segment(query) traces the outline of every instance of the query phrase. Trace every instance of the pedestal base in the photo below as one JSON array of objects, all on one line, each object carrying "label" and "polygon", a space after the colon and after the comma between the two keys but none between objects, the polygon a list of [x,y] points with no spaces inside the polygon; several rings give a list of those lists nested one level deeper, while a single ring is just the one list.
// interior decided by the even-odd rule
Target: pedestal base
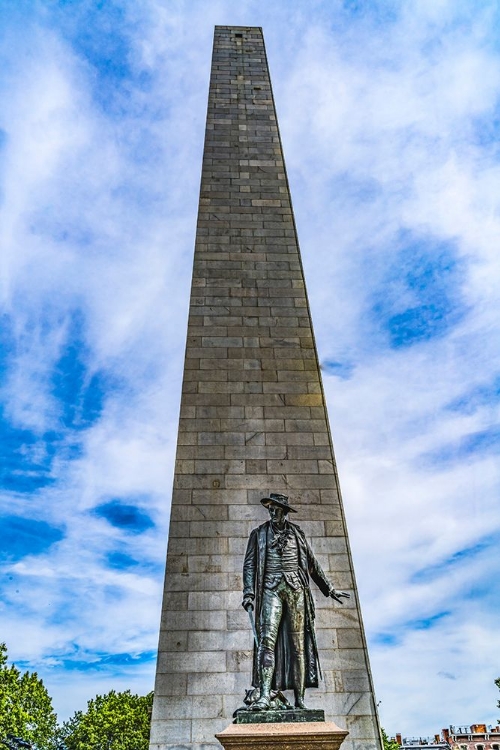
[{"label": "pedestal base", "polygon": [[283,723],[232,724],[215,736],[226,750],[337,750],[348,734],[346,730],[341,729],[332,722],[313,722]]},{"label": "pedestal base", "polygon": [[275,710],[255,711],[243,709],[236,711],[234,715],[235,719],[234,724],[240,724],[275,723],[292,723],[315,722],[325,722],[324,710],[308,709],[295,709],[291,708],[286,710]]}]

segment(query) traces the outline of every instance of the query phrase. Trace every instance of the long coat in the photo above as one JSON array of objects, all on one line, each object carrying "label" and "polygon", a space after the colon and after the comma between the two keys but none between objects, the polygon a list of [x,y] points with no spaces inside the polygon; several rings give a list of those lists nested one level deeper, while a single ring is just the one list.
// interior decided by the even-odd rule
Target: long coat
[{"label": "long coat", "polygon": [[[332,587],[315,557],[300,527],[287,520],[289,526],[296,536],[299,562],[298,573],[304,587],[305,599],[305,620],[304,647],[306,671],[305,680],[305,687],[318,687],[319,660],[315,637],[314,624],[315,610],[309,584],[309,576],[316,583],[325,596],[329,596]],[[243,594],[254,596],[255,625],[260,638],[260,616],[264,583],[265,565],[268,534],[271,522],[268,521],[251,532],[244,561],[243,572]],[[283,617],[279,628],[275,651],[275,669],[272,685],[273,689],[280,690],[290,689],[294,687],[293,679],[291,642],[287,618]],[[257,657],[257,649],[254,644],[253,675],[253,686],[259,686]]]}]

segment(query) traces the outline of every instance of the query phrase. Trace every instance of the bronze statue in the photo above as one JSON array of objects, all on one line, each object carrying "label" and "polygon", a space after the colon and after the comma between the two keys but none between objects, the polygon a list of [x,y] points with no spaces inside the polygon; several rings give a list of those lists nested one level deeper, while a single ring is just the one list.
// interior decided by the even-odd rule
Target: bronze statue
[{"label": "bronze statue", "polygon": [[314,628],[315,610],[309,583],[310,576],[325,596],[329,596],[341,603],[341,599],[351,595],[334,589],[315,558],[302,530],[288,520],[288,513],[297,511],[289,505],[287,496],[274,492],[260,501],[269,510],[270,520],[251,532],[244,561],[243,574],[243,606],[250,616],[255,612],[254,629],[255,642],[252,684],[258,689],[256,700],[249,702],[251,710],[270,710],[273,696],[270,691],[294,690],[296,708],[304,709],[304,688],[318,686],[319,661]]}]

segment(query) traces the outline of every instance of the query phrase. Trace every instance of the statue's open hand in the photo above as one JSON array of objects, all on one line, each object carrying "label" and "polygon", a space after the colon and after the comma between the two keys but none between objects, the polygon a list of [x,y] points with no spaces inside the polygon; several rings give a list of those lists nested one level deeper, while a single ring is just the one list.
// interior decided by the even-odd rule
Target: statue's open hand
[{"label": "statue's open hand", "polygon": [[242,603],[243,608],[248,612],[248,611],[252,611],[254,609],[253,598],[248,596],[245,596]]},{"label": "statue's open hand", "polygon": [[350,598],[350,594],[348,592],[338,591],[334,589],[333,588],[330,592],[329,596],[335,600],[340,603],[342,603],[342,598]]}]

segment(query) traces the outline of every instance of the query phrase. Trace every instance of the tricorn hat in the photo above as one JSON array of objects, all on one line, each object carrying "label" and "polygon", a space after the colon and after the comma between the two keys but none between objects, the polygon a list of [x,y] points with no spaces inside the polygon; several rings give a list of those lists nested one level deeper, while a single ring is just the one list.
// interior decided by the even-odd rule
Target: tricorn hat
[{"label": "tricorn hat", "polygon": [[276,505],[283,508],[288,512],[298,512],[288,504],[288,496],[283,495],[278,493],[270,493],[268,497],[261,498],[261,502],[266,508],[270,505]]}]

